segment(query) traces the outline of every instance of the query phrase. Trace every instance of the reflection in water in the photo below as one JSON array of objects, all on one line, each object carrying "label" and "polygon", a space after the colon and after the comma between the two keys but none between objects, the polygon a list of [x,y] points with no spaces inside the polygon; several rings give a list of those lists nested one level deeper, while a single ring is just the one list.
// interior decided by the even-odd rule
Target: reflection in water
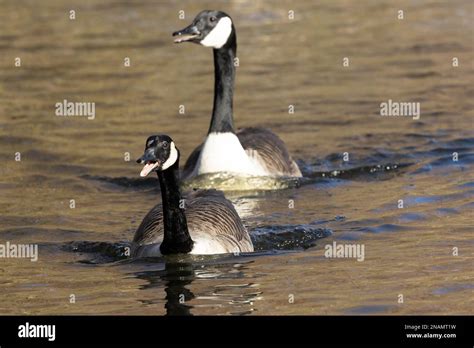
[{"label": "reflection in water", "polygon": [[194,295],[190,290],[185,287],[193,281],[194,270],[193,270],[192,264],[186,263],[182,264],[178,263],[166,263],[164,277],[163,277],[167,282],[165,287],[166,297],[166,302],[165,306],[166,310],[166,315],[192,315],[190,310],[193,307],[185,303],[196,297]]},{"label": "reflection in water", "polygon": [[[261,299],[261,293],[257,284],[245,282],[239,282],[222,284],[221,282],[213,283],[217,280],[245,279],[245,263],[197,263],[169,261],[164,264],[165,268],[161,270],[145,271],[134,273],[137,278],[145,280],[149,283],[141,287],[143,290],[164,288],[165,294],[165,303],[166,315],[193,315],[192,308],[215,307],[222,308],[229,307],[228,314],[243,315],[253,313],[254,309],[254,302]],[[146,304],[162,303],[161,299],[141,301]],[[190,291],[193,282],[192,288],[199,290]],[[193,300],[193,304],[188,303]]]},{"label": "reflection in water", "polygon": [[[191,284],[194,278],[194,271],[192,263],[166,262],[164,270],[154,271],[150,271],[140,272],[136,274],[137,278],[146,280],[149,283],[141,287],[144,289],[161,289],[164,284],[165,298],[165,303],[166,315],[192,315],[190,309],[193,307],[185,303],[195,298],[194,294],[185,286]],[[154,301],[147,300],[142,302],[149,304],[160,302],[160,300]]]}]

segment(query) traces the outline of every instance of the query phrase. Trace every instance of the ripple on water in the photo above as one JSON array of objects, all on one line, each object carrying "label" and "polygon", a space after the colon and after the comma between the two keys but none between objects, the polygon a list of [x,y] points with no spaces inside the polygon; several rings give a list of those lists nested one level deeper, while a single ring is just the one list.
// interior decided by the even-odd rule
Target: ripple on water
[{"label": "ripple on water", "polygon": [[186,189],[218,189],[224,191],[252,191],[275,190],[293,188],[300,186],[302,179],[298,178],[284,177],[264,177],[242,176],[236,176],[230,173],[213,173],[209,174],[204,174],[183,182],[183,187]]},{"label": "ripple on water", "polygon": [[474,163],[473,159],[474,156],[470,155],[462,155],[462,162],[459,158],[457,162],[453,160],[453,155],[451,154],[445,156],[439,157],[435,159],[425,163],[418,168],[417,170],[413,171],[413,174],[420,174],[430,172],[434,170],[444,170],[442,169],[451,170],[454,166],[457,168],[464,168],[466,164],[470,164]]},{"label": "ripple on water", "polygon": [[417,221],[422,221],[426,219],[426,216],[422,214],[416,213],[402,213],[404,214],[400,214],[397,218],[398,222],[403,223],[407,223]]},{"label": "ripple on water", "polygon": [[[13,228],[2,231],[2,239],[19,240],[23,239],[24,237],[33,238],[36,240],[42,240],[43,237],[53,240],[77,239],[79,237],[83,238],[89,236],[94,236],[94,233],[92,232],[78,230],[55,228],[49,228],[27,227],[20,227],[18,228]],[[17,217],[13,220],[16,221]],[[32,219],[33,222],[36,219]],[[26,220],[30,221],[30,219]]]},{"label": "ripple on water", "polygon": [[345,313],[355,315],[373,314],[380,313],[385,313],[390,311],[395,307],[392,305],[367,305],[363,306],[360,306],[351,308],[345,311]]},{"label": "ripple on water", "polygon": [[474,188],[474,181],[469,181],[471,182],[467,182],[459,185],[457,186],[462,189],[469,188]]},{"label": "ripple on water", "polygon": [[459,285],[455,285],[437,288],[431,292],[435,295],[445,295],[452,292],[456,292],[466,290],[474,289],[474,284],[457,284]]},{"label": "ripple on water", "polygon": [[89,175],[81,175],[80,178],[87,180],[100,182],[101,183],[105,183],[109,188],[119,190],[130,188],[134,190],[138,190],[159,189],[159,183],[156,177],[139,178],[117,177],[113,177],[99,176]]},{"label": "ripple on water", "polygon": [[[204,255],[170,255],[165,257],[145,258],[138,260],[138,262],[146,262],[157,263],[167,262],[184,263],[189,262],[193,263],[207,261],[219,260],[219,262],[227,260],[234,260],[238,257],[268,255],[274,252],[290,252],[309,248],[315,246],[317,240],[324,238],[332,234],[331,230],[323,228],[318,228],[311,225],[273,225],[269,226],[262,226],[252,231],[251,236],[254,246],[255,252],[236,255],[232,254]],[[109,263],[119,261],[129,260],[126,250],[131,247],[131,243],[127,241],[118,242],[88,241],[83,241],[64,242],[61,246],[62,251],[84,254],[85,258],[79,262],[87,264],[98,264]],[[204,272],[197,272],[204,277],[209,275],[209,271]]]},{"label": "ripple on water", "polygon": [[439,208],[435,210],[435,214],[441,216],[448,215],[446,216],[457,214],[459,213],[457,209],[453,208]]},{"label": "ripple on water", "polygon": [[[333,168],[325,171],[321,171],[321,163],[306,163],[302,160],[298,161],[299,165],[305,177],[300,178],[286,177],[268,177],[236,176],[230,173],[218,173],[204,174],[183,182],[182,186],[184,190],[201,189],[216,189],[229,192],[248,191],[265,191],[297,188],[303,185],[314,184],[322,185],[327,184],[333,185],[338,179],[349,180],[387,180],[391,178],[395,175],[400,175],[404,170],[412,165],[412,163],[397,163],[369,164],[375,158],[362,159],[360,166],[340,168],[340,157],[337,164],[325,165],[325,168]],[[83,179],[105,183],[111,188],[120,190],[130,188],[134,190],[153,189],[158,189],[159,185],[157,179],[153,177],[144,178],[113,177],[86,175],[79,176]]]},{"label": "ripple on water", "polygon": [[270,250],[289,250],[306,249],[315,246],[317,240],[328,237],[332,234],[331,230],[324,228],[317,228],[311,225],[270,225],[268,226],[262,226],[253,230],[251,235],[254,245],[255,251]]},{"label": "ripple on water", "polygon": [[408,227],[403,226],[395,224],[381,224],[383,225],[368,227],[362,227],[358,230],[370,233],[377,233],[396,232],[407,231],[411,229]]},{"label": "ripple on water", "polygon": [[83,254],[87,254],[86,258],[80,261],[81,263],[92,264],[100,264],[113,262],[129,258],[128,257],[126,252],[131,245],[130,242],[118,242],[114,243],[90,241],[75,241],[71,242],[66,242],[60,246],[63,251]]},{"label": "ripple on water", "polygon": [[352,241],[358,240],[363,236],[363,232],[357,231],[345,231],[343,232],[339,232],[338,237],[339,240]]}]

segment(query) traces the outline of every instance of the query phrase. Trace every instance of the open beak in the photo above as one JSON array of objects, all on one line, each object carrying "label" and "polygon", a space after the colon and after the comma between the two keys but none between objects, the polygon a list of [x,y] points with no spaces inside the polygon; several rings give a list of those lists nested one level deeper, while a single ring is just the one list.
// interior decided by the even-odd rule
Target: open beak
[{"label": "open beak", "polygon": [[201,34],[197,28],[194,24],[192,24],[187,27],[181,30],[177,31],[172,34],[175,37],[174,42],[176,43],[180,43],[188,41],[191,41],[196,38]]},{"label": "open beak", "polygon": [[160,162],[153,159],[148,156],[150,155],[146,153],[135,162],[139,163],[144,164],[144,166],[140,173],[140,177],[145,177],[156,168],[160,166]]}]

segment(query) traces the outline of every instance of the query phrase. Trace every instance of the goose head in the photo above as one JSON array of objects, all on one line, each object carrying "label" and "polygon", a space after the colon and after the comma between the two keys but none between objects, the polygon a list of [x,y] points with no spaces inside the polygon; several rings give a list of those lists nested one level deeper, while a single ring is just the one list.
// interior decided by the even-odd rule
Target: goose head
[{"label": "goose head", "polygon": [[198,43],[204,46],[219,49],[235,41],[235,29],[231,17],[225,13],[221,11],[204,10],[198,14],[190,25],[183,29],[173,33],[175,43],[189,42]]},{"label": "goose head", "polygon": [[163,171],[174,165],[179,160],[179,152],[171,138],[167,135],[152,135],[146,141],[144,154],[135,162],[145,164],[140,174],[143,178],[153,171]]}]

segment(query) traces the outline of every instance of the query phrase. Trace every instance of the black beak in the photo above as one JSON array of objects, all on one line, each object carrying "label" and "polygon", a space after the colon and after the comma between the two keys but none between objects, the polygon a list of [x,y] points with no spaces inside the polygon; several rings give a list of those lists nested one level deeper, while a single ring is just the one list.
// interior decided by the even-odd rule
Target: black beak
[{"label": "black beak", "polygon": [[135,161],[140,164],[146,163],[150,161],[156,162],[156,157],[155,157],[153,152],[148,150],[146,150],[144,154],[139,158]]},{"label": "black beak", "polygon": [[161,166],[160,162],[158,161],[157,160],[152,149],[146,149],[144,155],[135,161],[144,165],[140,173],[140,177],[145,177],[151,172],[160,168]]},{"label": "black beak", "polygon": [[172,35],[176,37],[174,40],[175,43],[180,43],[188,41],[191,41],[196,38],[201,34],[200,32],[194,24],[192,24],[187,27],[181,30],[174,32]]}]

